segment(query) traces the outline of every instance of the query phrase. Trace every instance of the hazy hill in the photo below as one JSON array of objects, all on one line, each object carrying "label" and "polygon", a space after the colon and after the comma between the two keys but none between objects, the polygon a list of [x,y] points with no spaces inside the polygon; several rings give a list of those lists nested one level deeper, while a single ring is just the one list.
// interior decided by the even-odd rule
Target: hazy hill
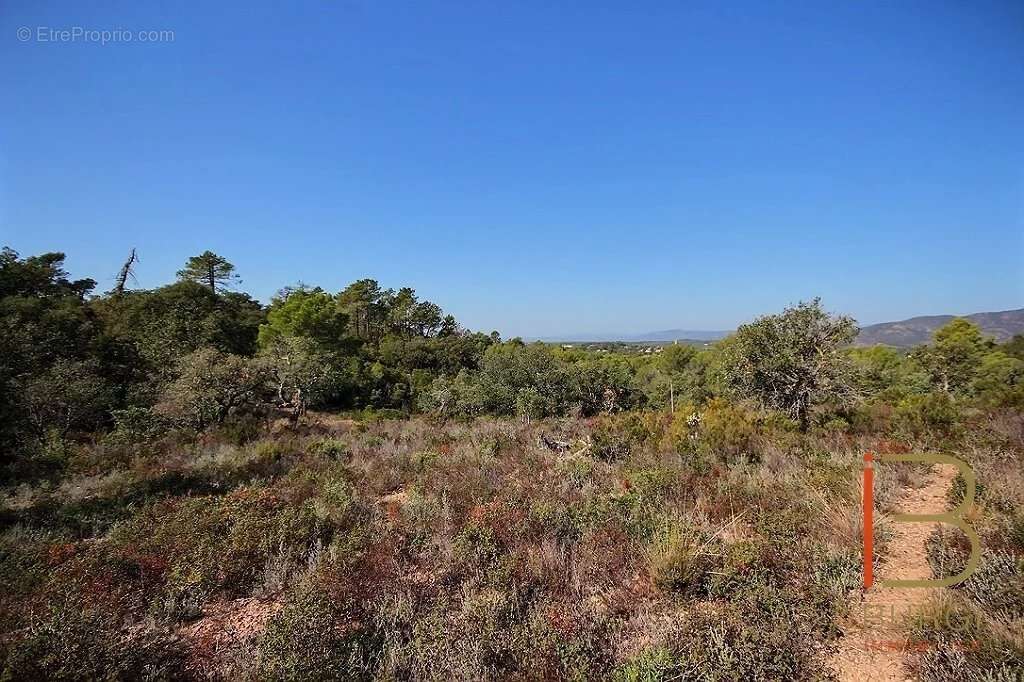
[{"label": "hazy hill", "polygon": [[635,343],[649,342],[660,343],[676,341],[685,342],[698,342],[711,341],[723,338],[732,332],[730,331],[709,331],[672,329],[638,334],[606,333],[581,333],[542,337],[531,337],[526,340],[538,340],[551,343],[564,342],[612,342]]},{"label": "hazy hill", "polygon": [[720,339],[731,333],[731,331],[708,331],[692,330],[672,329],[670,330],[656,331],[634,336],[626,340],[647,341],[664,341],[685,340],[708,341]]},{"label": "hazy hill", "polygon": [[[901,347],[906,347],[929,342],[934,331],[954,319],[954,315],[937,315],[916,317],[900,321],[881,323],[863,327],[856,342],[857,345],[869,345],[882,344]],[[1024,333],[1024,308],[1006,311],[977,313],[962,316],[980,326],[984,334],[992,337],[1001,342],[1010,339],[1013,335]]]},{"label": "hazy hill", "polygon": [[[874,324],[863,327],[855,343],[862,346],[880,344],[902,347],[908,347],[929,342],[935,330],[957,317],[953,315],[916,316],[905,320]],[[669,329],[638,334],[596,333],[586,333],[528,339],[549,342],[588,342],[663,343],[677,340],[681,342],[704,342],[717,340],[729,335],[732,331],[712,331]],[[963,316],[979,325],[984,333],[1002,342],[1017,334],[1024,334],[1024,308],[1005,311],[976,313]]]}]

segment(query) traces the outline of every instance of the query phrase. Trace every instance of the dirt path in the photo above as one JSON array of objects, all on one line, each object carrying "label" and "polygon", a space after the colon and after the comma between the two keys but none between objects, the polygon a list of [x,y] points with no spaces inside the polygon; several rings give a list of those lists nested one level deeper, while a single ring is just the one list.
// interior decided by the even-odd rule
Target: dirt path
[{"label": "dirt path", "polygon": [[[906,616],[926,602],[934,591],[926,589],[885,588],[876,585],[866,592],[856,591],[850,619],[844,625],[844,634],[838,644],[838,651],[829,661],[836,671],[840,682],[900,682],[913,680],[904,668],[907,635],[900,625]],[[931,579],[925,551],[925,542],[934,529],[935,523],[890,523],[893,534],[883,558],[883,562],[876,572],[876,580],[897,579]],[[956,474],[956,467],[948,465],[936,465],[924,487],[907,489],[897,505],[899,511],[905,513],[939,513],[946,508],[946,493]]]}]

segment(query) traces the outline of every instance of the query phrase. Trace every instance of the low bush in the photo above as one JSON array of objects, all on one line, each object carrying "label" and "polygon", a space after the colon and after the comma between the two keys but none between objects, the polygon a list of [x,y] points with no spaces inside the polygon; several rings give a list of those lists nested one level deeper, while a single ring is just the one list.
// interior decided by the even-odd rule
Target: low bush
[{"label": "low bush", "polygon": [[758,461],[760,454],[755,445],[757,418],[754,413],[741,406],[717,398],[711,400],[701,409],[691,411],[684,409],[677,412],[670,428],[670,440],[675,450],[681,454],[701,457],[707,460],[732,463],[742,459],[749,461]]},{"label": "low bush", "polygon": [[705,580],[718,555],[719,547],[712,538],[704,538],[694,529],[674,524],[663,531],[648,551],[648,560],[650,577],[654,585],[661,590],[685,594],[702,589]]},{"label": "low bush", "polygon": [[184,652],[180,645],[168,632],[141,627],[129,628],[120,614],[69,600],[52,604],[44,614],[32,617],[26,629],[17,639],[0,644],[3,656],[0,666],[0,681],[40,679],[64,680],[175,679],[183,676]]},{"label": "low bush", "polygon": [[1024,666],[1024,639],[1019,630],[989,618],[961,596],[954,594],[939,595],[911,621],[910,636],[918,653],[911,656],[910,663],[917,676],[925,682],[959,682],[963,680],[990,680],[998,682],[1019,680]]},{"label": "low bush", "polygon": [[153,596],[152,606],[156,615],[172,621],[198,616],[199,607],[221,589],[237,595],[255,586],[262,577],[264,567],[273,557],[280,557],[296,568],[304,566],[311,550],[318,541],[322,545],[331,541],[330,526],[323,522],[309,505],[290,506],[272,490],[263,488],[241,488],[224,497],[201,497],[151,505],[112,532],[109,543],[123,560],[140,567],[157,566],[159,588]]},{"label": "low bush", "polygon": [[944,392],[932,392],[924,394],[907,396],[896,405],[893,422],[893,429],[902,438],[932,441],[953,436],[960,426],[961,412],[952,396]]},{"label": "low bush", "polygon": [[334,598],[319,585],[302,586],[284,609],[270,620],[265,631],[252,645],[248,663],[240,673],[246,678],[260,680],[360,680],[369,678],[379,661],[381,642],[365,617],[348,604]]},{"label": "low bush", "polygon": [[679,679],[713,681],[720,680],[820,680],[825,673],[818,658],[790,616],[761,610],[753,611],[726,604],[702,610],[691,611],[674,623],[665,640],[626,661],[613,671],[613,678],[621,680],[660,680]]}]

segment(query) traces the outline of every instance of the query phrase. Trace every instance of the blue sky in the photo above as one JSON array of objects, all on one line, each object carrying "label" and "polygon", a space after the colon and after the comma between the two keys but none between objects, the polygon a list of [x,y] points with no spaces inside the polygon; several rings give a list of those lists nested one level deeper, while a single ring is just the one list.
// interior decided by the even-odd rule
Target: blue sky
[{"label": "blue sky", "polygon": [[[24,254],[64,250],[73,275],[95,277],[105,289],[130,247],[139,248],[141,286],[167,283],[188,256],[209,248],[236,262],[246,290],[266,301],[280,287],[300,281],[335,290],[360,277],[374,277],[386,286],[411,285],[473,328],[521,335],[724,328],[811,296],[866,323],[926,314],[1004,309],[1024,306],[1024,2],[669,2],[661,3],[357,2],[139,3],[3,2],[0,15],[0,240]],[[171,30],[174,39],[156,43],[39,40],[39,28],[116,31]]]}]

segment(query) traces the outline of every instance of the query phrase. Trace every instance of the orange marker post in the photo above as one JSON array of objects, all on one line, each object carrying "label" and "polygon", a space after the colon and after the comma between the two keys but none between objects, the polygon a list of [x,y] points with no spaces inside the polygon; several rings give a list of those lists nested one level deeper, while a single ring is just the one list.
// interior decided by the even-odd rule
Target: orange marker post
[{"label": "orange marker post", "polygon": [[864,456],[863,483],[863,579],[864,589],[869,589],[873,583],[873,456],[872,452],[866,452]]}]

